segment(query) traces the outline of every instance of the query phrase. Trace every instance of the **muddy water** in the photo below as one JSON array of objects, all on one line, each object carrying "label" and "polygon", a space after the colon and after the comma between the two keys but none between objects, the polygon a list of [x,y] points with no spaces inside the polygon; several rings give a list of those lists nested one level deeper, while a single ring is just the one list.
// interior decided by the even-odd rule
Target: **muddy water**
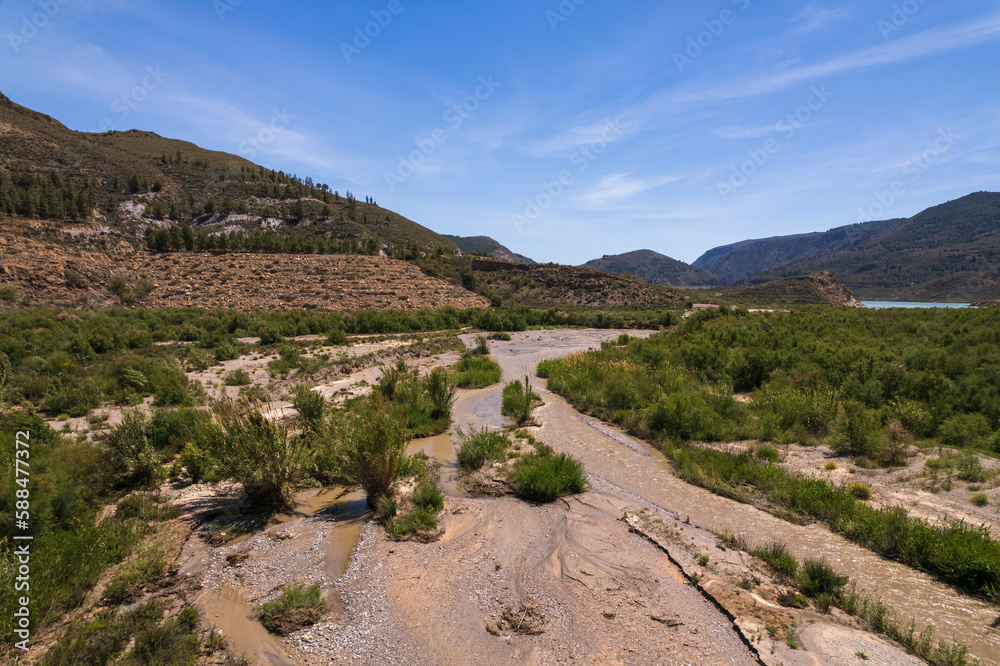
[{"label": "muddy water", "polygon": [[459,469],[454,437],[450,432],[437,436],[412,440],[407,447],[407,453],[412,455],[421,451],[440,464],[440,475],[439,482],[446,496],[465,496],[464,492],[459,488],[457,480]]},{"label": "muddy water", "polygon": [[253,664],[270,664],[274,666],[284,666],[294,663],[284,658],[287,656],[278,644],[277,639],[266,630],[254,617],[251,605],[240,597],[233,589],[225,589],[203,593],[200,600],[203,616],[225,637],[230,648],[237,654],[250,656]]},{"label": "muddy water", "polygon": [[[885,560],[818,525],[800,526],[790,524],[755,508],[722,498],[674,478],[663,455],[640,442],[631,441],[631,447],[622,444],[623,433],[612,439],[588,423],[589,419],[579,414],[561,398],[544,389],[545,381],[534,377],[531,382],[546,404],[535,413],[543,426],[539,437],[559,451],[571,452],[583,461],[589,473],[603,478],[646,501],[675,513],[679,518],[713,530],[729,529],[747,536],[752,542],[783,540],[798,558],[824,559],[859,583],[859,587],[882,597],[904,620],[914,619],[919,630],[933,623],[936,637],[961,640],[970,646],[970,654],[989,664],[1000,664],[1000,630],[991,627],[1000,617],[1000,608],[961,594],[922,573],[896,563]],[[504,370],[505,380],[523,377],[525,368],[533,368],[540,360],[562,356],[617,336],[610,332],[574,331],[550,331],[515,335],[511,343],[490,342],[493,354]],[[461,412],[471,415],[498,412],[499,386],[478,392],[474,405],[460,399]]]}]

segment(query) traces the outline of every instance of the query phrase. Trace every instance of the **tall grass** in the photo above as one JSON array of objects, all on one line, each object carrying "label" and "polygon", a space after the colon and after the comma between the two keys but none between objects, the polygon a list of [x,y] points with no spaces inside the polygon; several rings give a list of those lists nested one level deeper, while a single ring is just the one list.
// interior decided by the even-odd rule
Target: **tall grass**
[{"label": "tall grass", "polygon": [[519,380],[515,380],[504,386],[502,393],[502,403],[501,410],[502,414],[515,420],[517,425],[522,425],[530,421],[535,403],[541,400],[539,396],[532,391],[529,379],[526,375],[523,383]]},{"label": "tall grass", "polygon": [[484,357],[465,357],[460,360],[456,367],[457,376],[456,381],[458,387],[469,389],[485,388],[501,382],[502,372],[500,366],[490,358]]},{"label": "tall grass", "polygon": [[504,433],[488,431],[485,426],[479,431],[464,432],[461,428],[456,429],[461,441],[457,456],[461,468],[469,470],[476,470],[482,467],[487,461],[502,460],[505,456],[507,449],[511,444],[511,440]]},{"label": "tall grass", "polygon": [[339,451],[340,469],[351,482],[362,486],[367,495],[368,506],[374,508],[380,497],[387,495],[404,461],[406,445],[409,435],[404,419],[398,411],[386,405],[380,397],[373,402],[364,404],[357,415],[343,423],[339,434],[341,441]]},{"label": "tall grass", "polygon": [[308,450],[305,438],[290,435],[286,426],[265,418],[258,401],[245,397],[238,400],[226,398],[216,403],[214,409],[214,421],[201,428],[198,447],[210,455],[222,476],[240,482],[249,500],[265,508],[276,510],[294,506],[293,492],[297,483],[304,478],[307,467]]}]

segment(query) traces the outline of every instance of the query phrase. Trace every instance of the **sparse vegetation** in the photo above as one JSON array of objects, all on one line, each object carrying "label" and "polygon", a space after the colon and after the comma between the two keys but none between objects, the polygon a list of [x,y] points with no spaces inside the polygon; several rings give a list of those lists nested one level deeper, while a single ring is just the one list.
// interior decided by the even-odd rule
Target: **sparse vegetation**
[{"label": "sparse vegetation", "polygon": [[508,448],[512,442],[506,435],[500,432],[491,432],[484,427],[480,431],[463,432],[461,428],[457,429],[461,444],[458,451],[458,460],[461,467],[468,470],[476,470],[482,467],[487,461],[502,460]]},{"label": "sparse vegetation", "polygon": [[307,588],[303,585],[296,585],[285,587],[279,599],[261,604],[257,610],[262,624],[271,632],[281,635],[286,635],[303,627],[315,624],[322,616],[326,608],[326,602],[322,599],[320,586],[316,584]]}]

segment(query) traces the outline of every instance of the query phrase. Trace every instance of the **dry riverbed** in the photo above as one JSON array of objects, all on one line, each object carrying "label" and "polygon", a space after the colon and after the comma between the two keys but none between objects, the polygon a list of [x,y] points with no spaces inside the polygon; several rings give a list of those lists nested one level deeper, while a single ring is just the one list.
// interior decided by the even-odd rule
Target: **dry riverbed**
[{"label": "dry riverbed", "polygon": [[[254,664],[617,664],[858,664],[863,654],[871,664],[920,664],[890,642],[858,629],[849,616],[781,607],[775,599],[788,590],[749,554],[727,547],[715,534],[723,527],[758,540],[788,539],[799,557],[807,556],[813,543],[823,544],[818,557],[871,573],[862,583],[901,579],[931,609],[917,621],[942,623],[952,605],[965,608],[973,619],[983,614],[981,606],[818,528],[798,527],[676,481],[662,455],[614,428],[579,414],[535,378],[531,381],[545,404],[536,411],[537,426],[528,429],[537,439],[583,460],[588,473],[589,491],[548,505],[531,504],[507,495],[475,497],[454,473],[455,449],[446,437],[412,442],[410,451],[425,450],[445,469],[445,507],[440,519],[440,539],[431,543],[395,542],[368,516],[363,496],[343,489],[303,490],[297,512],[273,518],[251,535],[226,534],[242,511],[236,488],[204,485],[170,486],[165,490],[183,514],[174,522],[190,533],[178,556],[178,597],[201,611],[205,630],[220,630],[232,655],[244,655]],[[538,361],[592,348],[617,337],[620,331],[556,331],[516,333],[511,342],[489,343],[508,380],[531,374]],[[254,605],[276,598],[287,584],[321,584],[328,610],[319,623],[283,638],[269,634],[254,617]],[[503,426],[499,386],[458,393],[452,422],[460,427]],[[370,366],[343,377],[326,377],[315,389],[331,397],[363,391],[379,376]],[[824,450],[794,447],[786,451],[785,464],[826,475]],[[408,362],[421,372],[455,362],[457,355],[411,355]],[[979,647],[996,640],[995,632],[973,620]],[[289,404],[275,400],[274,416],[291,414]],[[850,465],[838,463],[840,473],[846,476]],[[860,470],[850,478],[869,478]]]}]

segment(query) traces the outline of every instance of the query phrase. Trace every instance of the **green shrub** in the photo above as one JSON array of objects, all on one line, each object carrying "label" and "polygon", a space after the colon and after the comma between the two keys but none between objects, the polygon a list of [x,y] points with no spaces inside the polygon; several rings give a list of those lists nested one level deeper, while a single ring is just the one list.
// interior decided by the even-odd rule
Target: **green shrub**
[{"label": "green shrub", "polygon": [[216,403],[214,410],[214,421],[200,429],[197,445],[199,449],[206,452],[217,465],[221,476],[241,483],[244,491],[251,501],[266,508],[279,509],[294,506],[293,492],[298,481],[304,478],[308,453],[306,440],[289,434],[286,426],[267,419],[261,412],[259,403],[246,399],[237,401],[227,398]]},{"label": "green shrub", "polygon": [[149,435],[151,443],[158,452],[165,452],[170,455],[176,454],[189,442],[193,441],[200,426],[208,420],[207,414],[190,408],[158,408],[154,411],[149,427]]},{"label": "green shrub", "polygon": [[799,579],[799,590],[808,597],[815,598],[822,594],[838,595],[850,579],[846,576],[840,576],[826,563],[806,558],[802,563]]},{"label": "green shrub", "polygon": [[456,385],[461,388],[472,389],[486,388],[500,382],[502,378],[502,371],[499,365],[489,358],[478,358],[468,357],[460,360],[456,367],[457,374]]},{"label": "green shrub", "polygon": [[105,590],[105,598],[112,604],[118,605],[138,597],[142,587],[147,583],[163,575],[167,571],[168,563],[164,553],[162,544],[158,543],[148,548],[123,564],[117,571]]},{"label": "green shrub", "polygon": [[437,511],[443,510],[444,502],[444,497],[439,486],[429,479],[424,479],[418,485],[414,491],[413,499],[414,503],[417,508],[425,508]]},{"label": "green shrub", "polygon": [[847,493],[852,497],[858,500],[865,501],[869,500],[873,497],[871,488],[868,484],[857,482],[849,483],[846,488]]},{"label": "green shrub", "polygon": [[342,426],[340,434],[339,466],[343,473],[351,482],[362,486],[366,493],[369,507],[376,507],[380,497],[388,494],[406,456],[405,449],[409,437],[404,417],[398,411],[378,398],[362,407],[359,414]]},{"label": "green shrub", "polygon": [[982,492],[978,492],[971,495],[970,502],[976,506],[982,507],[988,505],[990,502],[990,498],[986,493]]},{"label": "green shrub", "polygon": [[825,463],[824,468],[827,471],[833,471],[839,468],[836,462],[832,461],[827,461],[829,462]]},{"label": "green shrub", "polygon": [[378,500],[376,506],[376,513],[381,521],[388,524],[395,518],[398,512],[398,503],[391,497],[383,495]]},{"label": "green shrub", "polygon": [[489,432],[484,425],[483,430],[466,433],[458,428],[457,433],[461,441],[457,456],[460,466],[465,469],[472,470],[480,469],[487,461],[502,460],[511,441],[505,434],[498,432]]},{"label": "green shrub", "polygon": [[444,368],[436,368],[423,380],[427,393],[433,405],[432,418],[436,419],[445,418],[450,420],[452,409],[457,387],[450,379],[447,372]]},{"label": "green shrub", "polygon": [[490,352],[487,339],[485,335],[479,334],[475,337],[476,346],[467,353],[476,356],[488,356]]},{"label": "green shrub", "polygon": [[156,626],[162,616],[162,609],[156,600],[126,613],[118,613],[116,609],[106,609],[99,612],[92,618],[75,622],[70,625],[64,637],[36,662],[41,666],[104,666],[113,662],[125,649],[133,636],[137,633]]},{"label": "green shrub", "polygon": [[775,447],[767,445],[762,445],[757,447],[754,451],[755,456],[761,460],[770,463],[778,463],[781,459],[781,454]]},{"label": "green shrub", "polygon": [[248,386],[251,382],[251,378],[248,372],[243,369],[237,369],[227,374],[224,379],[225,386]]},{"label": "green shrub", "polygon": [[526,376],[523,384],[518,379],[505,385],[502,394],[502,414],[515,420],[518,426],[525,424],[530,420],[535,402],[540,401],[540,397],[532,391],[528,377]]},{"label": "green shrub", "polygon": [[184,446],[179,458],[179,463],[184,469],[189,478],[196,483],[202,480],[208,473],[212,471],[212,465],[209,458],[198,446],[190,442]]},{"label": "green shrub", "polygon": [[199,662],[200,642],[197,636],[192,633],[193,629],[178,617],[168,621],[159,626],[151,626],[136,633],[134,645],[127,658],[129,663],[153,666],[194,666]]},{"label": "green shrub", "polygon": [[835,452],[858,457],[878,458],[881,452],[882,440],[882,428],[878,421],[876,412],[865,405],[855,401],[846,401],[843,406],[843,412],[836,425],[834,435],[831,439],[831,446]]},{"label": "green shrub", "polygon": [[559,455],[524,458],[516,464],[508,479],[516,494],[524,499],[541,502],[550,502],[560,497],[583,492],[587,487],[582,463],[570,455],[563,453]]},{"label": "green shrub", "polygon": [[147,435],[149,428],[149,421],[142,411],[135,409],[124,413],[121,422],[113,426],[103,441],[110,454],[111,471],[118,486],[127,488],[152,487],[160,480],[162,473],[159,463],[159,458]]},{"label": "green shrub", "polygon": [[340,328],[336,328],[329,331],[326,338],[326,344],[334,346],[342,346],[348,344],[348,338],[344,330]]},{"label": "green shrub", "polygon": [[548,379],[549,378],[551,370],[560,363],[560,359],[541,361],[537,366],[536,375],[540,378]]},{"label": "green shrub", "polygon": [[273,327],[267,325],[263,325],[258,328],[259,342],[260,346],[270,346],[282,342],[283,339],[279,331]]},{"label": "green shrub", "polygon": [[0,286],[0,300],[8,303],[12,303],[17,301],[19,297],[19,293],[17,287],[11,284],[8,284]]},{"label": "green shrub", "polygon": [[982,414],[976,413],[974,414],[963,414],[950,417],[941,424],[940,435],[942,442],[947,446],[959,448],[971,447],[980,443],[991,431],[988,419]]},{"label": "green shrub", "polygon": [[961,457],[957,464],[957,475],[959,479],[971,483],[983,483],[990,480],[994,475],[983,467],[977,454],[970,452]]},{"label": "green shrub", "polygon": [[798,573],[799,564],[795,557],[791,555],[785,543],[774,541],[762,546],[753,549],[752,554],[756,557],[764,561],[773,571],[786,580],[794,579]]},{"label": "green shrub", "polygon": [[292,391],[292,402],[299,416],[309,429],[314,432],[318,432],[322,430],[327,410],[327,403],[325,397],[320,393],[313,390],[304,384],[299,384]]},{"label": "green shrub", "polygon": [[283,589],[281,597],[276,601],[264,603],[257,608],[262,623],[270,632],[282,635],[286,635],[300,628],[314,624],[321,618],[327,603],[322,599],[320,586],[316,584],[305,590],[303,585],[292,585]]}]

